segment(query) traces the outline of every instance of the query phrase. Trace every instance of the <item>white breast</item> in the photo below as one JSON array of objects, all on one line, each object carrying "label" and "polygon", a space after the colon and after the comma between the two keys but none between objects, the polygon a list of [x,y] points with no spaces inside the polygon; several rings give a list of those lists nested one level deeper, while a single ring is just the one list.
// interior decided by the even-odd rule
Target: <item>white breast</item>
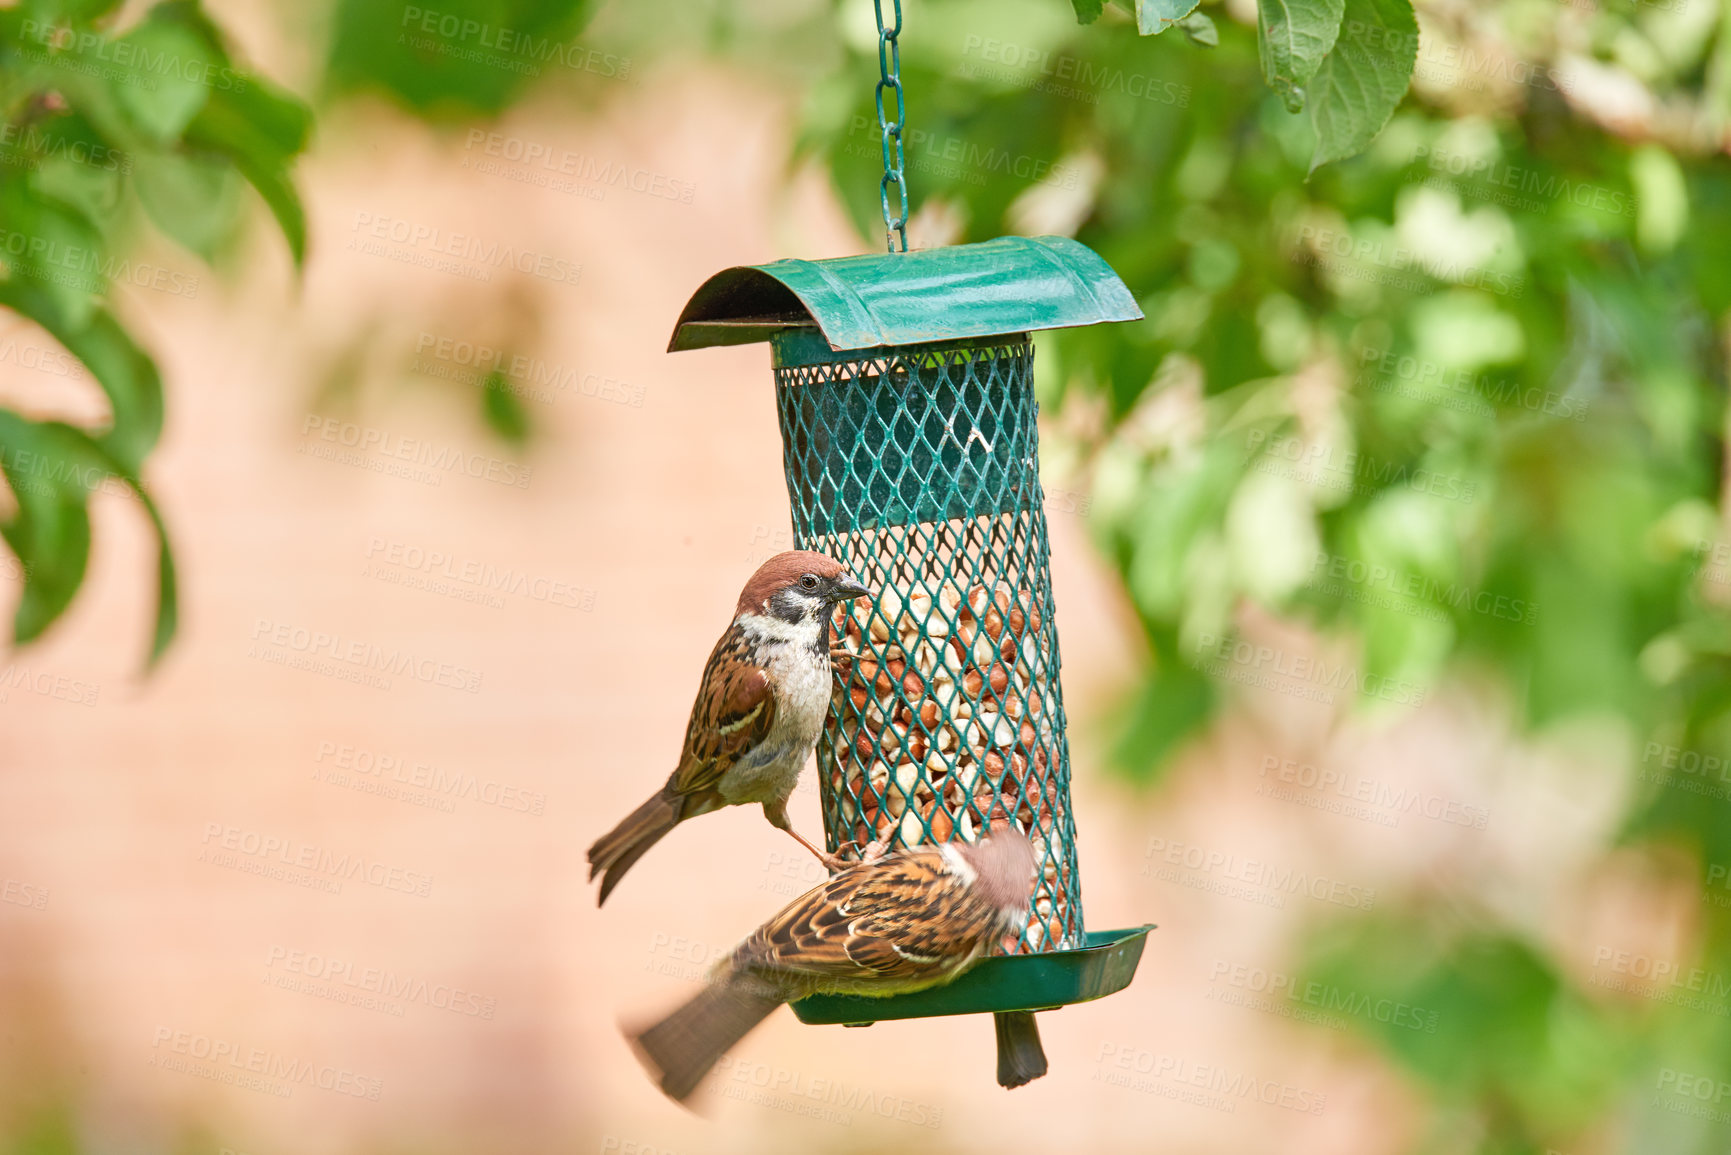
[{"label": "white breast", "polygon": [[818,645],[823,623],[819,620],[790,624],[768,615],[742,615],[738,624],[763,648],[775,693],[776,718],[765,740],[727,772],[717,786],[729,803],[748,803],[784,798],[791,793],[821,731],[831,698],[832,676],[827,650]]}]

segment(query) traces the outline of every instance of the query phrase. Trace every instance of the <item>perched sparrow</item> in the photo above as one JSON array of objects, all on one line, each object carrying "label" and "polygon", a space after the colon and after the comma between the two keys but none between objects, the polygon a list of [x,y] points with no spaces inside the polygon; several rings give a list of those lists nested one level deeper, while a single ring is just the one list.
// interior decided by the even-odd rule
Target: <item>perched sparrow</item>
[{"label": "perched sparrow", "polygon": [[597,904],[602,904],[630,866],[679,822],[730,805],[759,803],[771,825],[786,831],[834,871],[843,861],[813,845],[791,828],[785,806],[822,727],[833,692],[829,631],[834,604],[872,593],[832,559],[812,551],[788,551],[767,560],[744,586],[733,621],[710,655],[688,725],[680,761],[664,787],[589,849],[590,879],[603,875]]},{"label": "perched sparrow", "polygon": [[1037,871],[1032,843],[1006,823],[999,823],[985,842],[915,847],[847,867],[782,910],[721,962],[704,992],[631,1040],[666,1094],[683,1102],[725,1051],[783,1003],[821,992],[883,997],[940,985],[960,975],[1006,934],[1019,933],[1028,920]]}]

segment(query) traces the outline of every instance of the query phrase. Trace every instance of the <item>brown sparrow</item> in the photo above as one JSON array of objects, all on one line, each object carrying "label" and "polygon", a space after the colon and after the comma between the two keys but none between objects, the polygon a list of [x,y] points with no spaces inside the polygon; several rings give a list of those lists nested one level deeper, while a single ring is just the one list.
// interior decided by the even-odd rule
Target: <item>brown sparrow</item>
[{"label": "brown sparrow", "polygon": [[815,846],[791,828],[786,803],[819,736],[832,696],[832,673],[829,632],[835,604],[872,593],[833,559],[812,551],[787,551],[767,560],[743,587],[733,621],[710,654],[689,722],[679,763],[663,788],[589,849],[590,879],[603,875],[597,905],[603,903],[626,871],[657,841],[681,821],[731,805],[758,803],[771,824],[786,831],[834,871],[845,863]]},{"label": "brown sparrow", "polygon": [[1035,853],[1028,839],[1005,823],[998,823],[984,842],[919,846],[850,865],[773,917],[718,965],[708,986],[688,1003],[630,1039],[666,1094],[683,1102],[725,1052],[780,1005],[820,992],[882,997],[940,985],[960,975],[1006,934],[1019,934],[1027,922],[1037,875]]}]

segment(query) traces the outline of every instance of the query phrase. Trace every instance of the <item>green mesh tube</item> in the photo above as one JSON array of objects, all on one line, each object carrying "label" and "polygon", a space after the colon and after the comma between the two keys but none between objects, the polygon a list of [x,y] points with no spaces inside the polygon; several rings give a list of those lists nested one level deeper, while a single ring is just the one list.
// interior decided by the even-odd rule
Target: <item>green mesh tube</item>
[{"label": "green mesh tube", "polygon": [[869,608],[862,599],[838,625],[834,645],[857,657],[837,660],[842,679],[818,749],[821,799],[829,848],[880,838],[894,846],[978,838],[998,808],[1032,839],[1043,870],[1029,927],[1011,953],[1072,949],[1083,934],[1045,520],[1040,489],[1031,343],[1026,335],[835,354],[812,328],[795,328],[773,339],[777,397],[796,546],[830,554],[878,592]]}]

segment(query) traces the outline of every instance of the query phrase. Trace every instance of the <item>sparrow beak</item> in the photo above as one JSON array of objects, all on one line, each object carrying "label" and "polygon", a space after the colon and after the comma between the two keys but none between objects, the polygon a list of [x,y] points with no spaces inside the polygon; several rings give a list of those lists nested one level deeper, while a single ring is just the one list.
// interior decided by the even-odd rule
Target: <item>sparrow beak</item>
[{"label": "sparrow beak", "polygon": [[830,600],[836,602],[844,601],[873,595],[873,591],[848,574],[844,573],[833,580],[830,593]]}]

